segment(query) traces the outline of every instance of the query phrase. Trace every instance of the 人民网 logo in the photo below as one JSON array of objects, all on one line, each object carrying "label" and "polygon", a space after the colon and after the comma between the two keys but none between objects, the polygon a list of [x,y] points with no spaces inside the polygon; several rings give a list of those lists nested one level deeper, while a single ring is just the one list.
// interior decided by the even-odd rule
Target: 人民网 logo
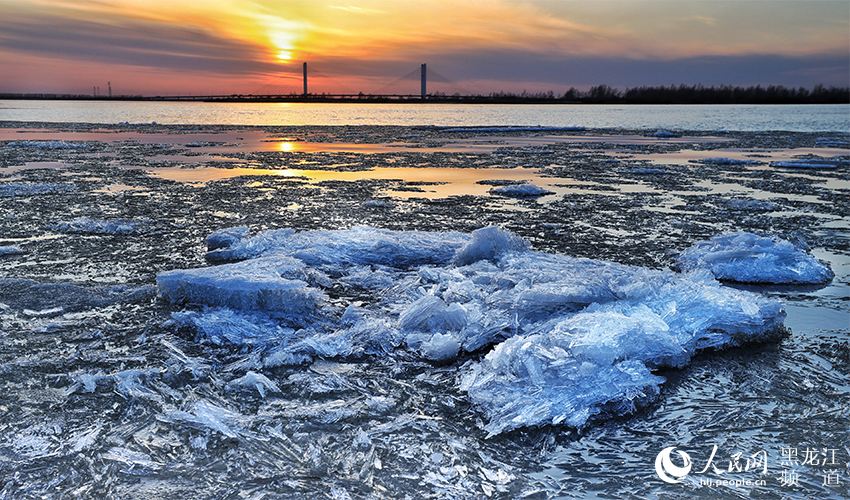
[{"label": "\u4eba\u6c11\u7f51 logo", "polygon": [[[655,462],[655,469],[657,474],[662,481],[672,484],[681,483],[683,478],[691,471],[692,465],[692,460],[687,452],[676,450],[676,446],[671,446],[663,449],[657,456]],[[683,466],[678,466],[673,463],[671,459],[672,451],[676,451],[683,462]]]}]

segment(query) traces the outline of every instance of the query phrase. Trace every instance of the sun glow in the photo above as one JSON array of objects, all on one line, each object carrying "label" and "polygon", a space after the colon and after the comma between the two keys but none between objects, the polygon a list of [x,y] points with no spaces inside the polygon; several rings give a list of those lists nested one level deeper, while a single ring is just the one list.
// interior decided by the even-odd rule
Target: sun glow
[{"label": "sun glow", "polygon": [[297,43],[303,36],[305,27],[303,23],[293,21],[273,16],[264,15],[260,19],[262,24],[265,28],[271,47],[274,57],[277,61],[286,63],[291,61],[294,57],[294,53]]}]

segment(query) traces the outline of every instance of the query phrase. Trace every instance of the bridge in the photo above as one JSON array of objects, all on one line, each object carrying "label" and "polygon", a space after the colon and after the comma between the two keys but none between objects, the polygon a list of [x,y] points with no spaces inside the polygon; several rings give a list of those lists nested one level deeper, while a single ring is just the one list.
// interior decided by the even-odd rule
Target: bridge
[{"label": "bridge", "polygon": [[[315,102],[336,101],[377,102],[385,101],[406,102],[434,101],[438,102],[453,101],[473,101],[487,98],[483,96],[457,92],[449,95],[444,93],[428,94],[428,67],[426,63],[422,63],[418,69],[406,74],[384,86],[384,88],[414,76],[418,76],[419,84],[419,93],[314,93],[310,93],[309,84],[308,62],[302,62],[302,93],[293,92],[284,94],[232,94],[210,95],[172,95],[137,97],[144,100],[175,101],[224,101],[289,102],[298,102],[311,101]],[[431,70],[438,81],[452,83],[449,79]]]}]

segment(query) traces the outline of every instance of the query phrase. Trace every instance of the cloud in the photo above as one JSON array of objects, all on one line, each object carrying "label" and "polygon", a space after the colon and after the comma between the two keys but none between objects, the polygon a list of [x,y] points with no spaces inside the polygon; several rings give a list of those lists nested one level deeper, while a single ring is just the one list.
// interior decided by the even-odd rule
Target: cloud
[{"label": "cloud", "polygon": [[222,37],[202,28],[134,19],[121,19],[108,22],[21,13],[6,18],[0,34],[0,49],[53,57],[189,71],[212,72],[230,74],[254,74],[281,70],[279,66],[264,62],[264,47]]}]

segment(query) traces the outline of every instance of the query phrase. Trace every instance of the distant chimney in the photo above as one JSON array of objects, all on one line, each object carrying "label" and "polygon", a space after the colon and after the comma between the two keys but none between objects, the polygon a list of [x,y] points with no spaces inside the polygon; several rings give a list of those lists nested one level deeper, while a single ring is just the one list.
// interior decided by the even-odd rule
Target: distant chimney
[{"label": "distant chimney", "polygon": [[111,98],[112,96],[111,81],[109,81],[107,82],[108,86],[108,97]]},{"label": "distant chimney", "polygon": [[421,99],[425,101],[427,94],[427,66],[424,62],[421,66]]},{"label": "distant chimney", "polygon": [[308,81],[307,62],[303,62],[303,95],[305,98],[308,94]]}]

